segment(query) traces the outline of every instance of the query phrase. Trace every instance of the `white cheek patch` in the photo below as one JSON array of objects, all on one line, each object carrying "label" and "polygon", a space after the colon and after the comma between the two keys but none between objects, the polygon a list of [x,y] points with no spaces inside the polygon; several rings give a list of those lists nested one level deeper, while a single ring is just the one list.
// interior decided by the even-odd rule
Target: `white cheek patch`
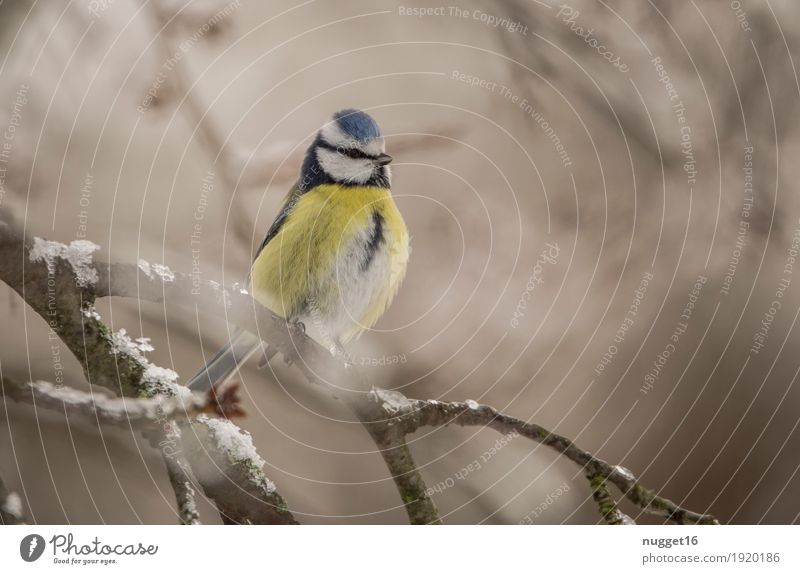
[{"label": "white cheek patch", "polygon": [[374,165],[372,160],[364,158],[351,158],[335,151],[322,148],[317,148],[317,158],[324,171],[336,181],[364,184],[369,180],[373,173]]}]

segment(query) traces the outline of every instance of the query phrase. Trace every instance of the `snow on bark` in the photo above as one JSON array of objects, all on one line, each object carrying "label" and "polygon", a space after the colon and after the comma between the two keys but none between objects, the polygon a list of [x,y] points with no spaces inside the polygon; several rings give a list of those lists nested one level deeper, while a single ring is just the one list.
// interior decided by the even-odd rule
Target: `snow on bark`
[{"label": "snow on bark", "polygon": [[159,394],[164,394],[168,396],[177,396],[188,397],[192,392],[187,388],[177,384],[178,373],[171,369],[160,367],[150,362],[143,353],[153,351],[154,347],[150,343],[150,339],[141,337],[134,340],[127,333],[126,329],[122,328],[112,334],[111,339],[112,349],[115,354],[120,354],[130,357],[141,365],[144,370],[142,377],[143,385],[148,395],[153,396]]},{"label": "snow on bark", "polygon": [[101,248],[98,245],[86,240],[74,240],[68,245],[59,242],[46,240],[36,237],[29,253],[30,261],[37,262],[44,260],[50,270],[57,258],[63,259],[69,262],[76,277],[78,287],[84,287],[95,284],[98,279],[97,271],[92,266],[92,254]]},{"label": "snow on bark", "polygon": [[154,275],[160,277],[165,282],[171,282],[175,280],[175,274],[168,266],[156,263],[150,263],[143,259],[139,259],[137,263],[138,268],[150,279],[154,279]]},{"label": "snow on bark", "polygon": [[[255,468],[260,470],[265,463],[258,453],[253,443],[250,433],[241,429],[237,425],[226,419],[211,418],[205,415],[201,415],[196,418],[200,423],[204,424],[212,431],[214,439],[220,449],[226,452],[234,463],[246,462],[252,464]],[[272,483],[268,482],[268,492],[274,492],[275,488]]]}]

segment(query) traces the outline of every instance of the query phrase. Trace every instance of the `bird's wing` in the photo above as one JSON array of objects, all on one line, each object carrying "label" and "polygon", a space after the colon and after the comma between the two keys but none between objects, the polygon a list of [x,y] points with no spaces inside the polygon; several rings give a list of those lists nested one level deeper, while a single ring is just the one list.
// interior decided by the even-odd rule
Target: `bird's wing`
[{"label": "bird's wing", "polygon": [[263,241],[254,256],[254,262],[266,245],[277,235],[285,221],[293,210],[298,200],[305,191],[300,190],[299,182],[292,187],[284,201],[283,207],[270,227]]}]

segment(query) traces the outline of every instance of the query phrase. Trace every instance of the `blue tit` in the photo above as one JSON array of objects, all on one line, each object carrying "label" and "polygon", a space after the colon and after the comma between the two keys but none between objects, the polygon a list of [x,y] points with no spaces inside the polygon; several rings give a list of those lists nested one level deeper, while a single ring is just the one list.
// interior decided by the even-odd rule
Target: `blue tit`
[{"label": "blue tit", "polygon": [[[333,352],[375,324],[393,299],[405,274],[409,255],[409,239],[406,225],[391,195],[390,156],[385,153],[385,141],[375,120],[363,111],[348,109],[334,114],[332,120],[321,128],[306,152],[299,179],[287,195],[282,208],[256,253],[249,275],[251,293],[256,301],[289,322],[302,323],[308,334]],[[224,383],[243,362],[262,347],[261,340],[247,332],[237,329],[228,345],[219,350],[188,384],[193,389],[202,390]]]}]

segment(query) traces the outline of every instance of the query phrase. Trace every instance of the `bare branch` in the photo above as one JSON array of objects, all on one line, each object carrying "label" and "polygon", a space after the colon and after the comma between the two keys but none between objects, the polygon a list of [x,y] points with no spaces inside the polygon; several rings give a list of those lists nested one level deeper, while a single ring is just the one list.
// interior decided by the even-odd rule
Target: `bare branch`
[{"label": "bare branch", "polygon": [[347,396],[347,404],[356,415],[375,442],[394,480],[406,508],[411,524],[440,524],[441,522],[437,509],[415,464],[401,426],[396,424],[393,418],[388,418],[383,403],[370,400],[370,395],[358,393]]},{"label": "bare branch", "polygon": [[[190,81],[186,76],[180,63],[171,67],[172,80],[181,99],[181,104],[186,112],[190,121],[194,123],[194,130],[198,137],[203,148],[208,150],[213,159],[215,164],[220,163],[221,171],[226,184],[232,191],[235,187],[235,183],[230,172],[231,161],[229,152],[225,145],[225,139],[224,134],[214,122],[214,118],[208,112],[208,108],[199,98]],[[177,12],[168,9],[159,3],[150,3],[149,12],[156,26],[156,33],[155,40],[164,60],[168,62],[179,49],[173,45],[173,30],[176,24],[190,14],[183,9]]]},{"label": "bare branch", "polygon": [[[410,433],[423,426],[440,426],[452,424],[463,426],[485,426],[506,434],[515,430],[521,435],[554,449],[583,468],[593,487],[600,486],[599,479],[614,484],[628,499],[646,512],[660,516],[679,524],[718,524],[717,519],[710,515],[696,513],[686,509],[642,486],[634,475],[627,469],[607,463],[575,445],[571,440],[535,424],[522,421],[499,412],[491,406],[477,404],[473,401],[461,402],[449,402],[410,400],[395,392],[387,396],[387,391],[379,391],[382,397],[396,406],[398,417],[402,417],[405,432]],[[606,518],[608,513],[603,510],[608,502],[601,488],[600,495],[605,505],[600,508]],[[617,515],[615,519],[625,519]]]},{"label": "bare branch", "polygon": [[587,473],[586,475],[592,489],[592,494],[600,512],[606,522],[611,525],[631,525],[636,523],[630,517],[620,511],[615,500],[609,491],[606,478],[599,474],[593,474]]}]

